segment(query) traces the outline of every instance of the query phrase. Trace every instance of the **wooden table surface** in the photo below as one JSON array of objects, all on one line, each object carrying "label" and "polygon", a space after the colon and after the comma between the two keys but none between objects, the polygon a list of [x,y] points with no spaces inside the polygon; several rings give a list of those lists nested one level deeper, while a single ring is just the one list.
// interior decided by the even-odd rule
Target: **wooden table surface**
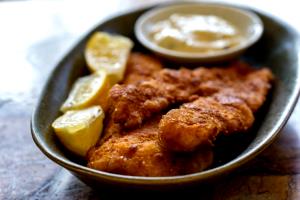
[{"label": "wooden table surface", "polygon": [[[81,36],[106,17],[113,14],[159,2],[162,1],[124,0],[99,1],[74,1],[66,0],[60,1],[27,1],[5,2],[0,3],[0,73],[0,199],[101,199],[102,195],[97,193],[66,171],[45,157],[34,144],[31,137],[29,124],[31,115],[42,87],[49,73],[61,58]],[[277,140],[265,151],[240,171],[233,174],[224,180],[217,183],[207,191],[199,188],[197,198],[210,199],[300,199],[300,148],[300,105],[298,104],[290,119],[281,132]],[[283,19],[300,31],[299,10],[290,0],[281,1],[271,0],[267,1],[255,0],[250,1],[244,0],[231,2],[252,6],[260,10],[266,11]]]}]

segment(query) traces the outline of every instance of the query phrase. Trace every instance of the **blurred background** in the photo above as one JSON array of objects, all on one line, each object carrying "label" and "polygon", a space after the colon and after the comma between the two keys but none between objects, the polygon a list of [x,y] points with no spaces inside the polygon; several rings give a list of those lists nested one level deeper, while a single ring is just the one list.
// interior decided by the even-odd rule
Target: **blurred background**
[{"label": "blurred background", "polygon": [[[49,73],[68,50],[84,35],[95,26],[110,16],[126,11],[162,2],[167,2],[167,0],[111,0],[107,1],[93,0],[84,0],[80,1],[70,0],[0,0],[0,124],[0,199],[95,199],[99,198],[94,192],[67,172],[48,160],[37,148],[31,139],[29,123],[36,102]],[[300,12],[295,0],[270,0],[266,1],[258,0],[228,0],[216,2],[225,2],[248,6],[275,16],[285,21],[300,31]],[[281,184],[289,184],[283,176]],[[297,119],[293,116],[288,123]],[[298,106],[295,112],[300,112]]]}]

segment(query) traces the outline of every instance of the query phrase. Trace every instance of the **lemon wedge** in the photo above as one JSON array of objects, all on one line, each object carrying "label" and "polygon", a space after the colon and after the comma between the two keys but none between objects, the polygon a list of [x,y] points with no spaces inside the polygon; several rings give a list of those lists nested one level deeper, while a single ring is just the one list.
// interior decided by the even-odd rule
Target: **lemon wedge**
[{"label": "lemon wedge", "polygon": [[99,70],[97,72],[87,76],[79,78],[74,84],[70,92],[68,97],[62,105],[60,109],[63,113],[69,110],[76,110],[85,108],[94,105],[100,105],[104,109],[106,108],[107,102],[108,93],[111,86],[110,80],[105,70]]},{"label": "lemon wedge", "polygon": [[81,156],[85,156],[87,152],[91,147],[95,145],[97,141],[101,134],[103,126],[104,113],[100,106],[93,106],[86,109],[74,111],[69,111],[55,120],[52,125],[54,129],[56,134],[65,147],[74,153]]},{"label": "lemon wedge", "polygon": [[123,79],[127,61],[130,51],[133,47],[133,43],[130,39],[123,36],[111,35],[107,33],[101,32],[95,32],[89,39],[86,46],[84,54],[89,69],[93,72],[103,69],[107,71],[107,72],[111,78],[113,84],[118,82]]}]

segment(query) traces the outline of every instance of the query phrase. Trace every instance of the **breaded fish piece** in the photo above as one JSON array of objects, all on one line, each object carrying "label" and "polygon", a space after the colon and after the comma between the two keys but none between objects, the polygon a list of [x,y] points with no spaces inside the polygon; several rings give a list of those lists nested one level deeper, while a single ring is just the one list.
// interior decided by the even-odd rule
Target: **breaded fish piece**
[{"label": "breaded fish piece", "polygon": [[153,73],[162,69],[162,65],[160,61],[154,57],[140,53],[135,52],[130,54],[127,64],[124,79],[122,82],[124,84],[133,84],[148,80],[153,76]]},{"label": "breaded fish piece", "polygon": [[116,85],[110,90],[109,99],[111,103],[112,117],[113,121],[120,124],[123,128],[134,128],[139,127],[143,122],[145,120],[167,108],[173,103],[188,101],[193,98],[191,90],[195,89],[192,87],[186,88],[187,83],[191,86],[192,75],[191,70],[183,69],[175,70],[164,69],[154,74],[156,75],[153,79],[135,84],[121,85]]},{"label": "breaded fish piece", "polygon": [[100,146],[99,147],[95,147],[88,152],[88,167],[103,171],[127,175],[140,176],[171,176],[202,171],[211,165],[213,160],[213,153],[210,147],[187,155],[176,155],[163,149],[159,144],[158,137],[158,123],[161,116],[152,119],[140,128],[121,135],[114,135]]},{"label": "breaded fish piece", "polygon": [[228,135],[238,132],[243,132],[249,129],[252,125],[254,121],[254,117],[253,113],[262,105],[271,86],[272,74],[268,69],[263,69],[254,71],[229,84],[223,84],[223,87],[214,87],[216,93],[208,97],[200,97],[196,100],[190,103],[183,104],[179,109],[174,109],[165,114],[159,124],[160,133],[159,137],[162,145],[168,150],[181,152],[192,151],[202,146],[212,145],[217,136],[221,133]]},{"label": "breaded fish piece", "polygon": [[180,152],[192,151],[201,146],[212,146],[212,145],[219,133],[230,134],[237,132],[243,132],[249,129],[252,125],[254,121],[254,117],[251,110],[244,101],[233,97],[227,97],[223,96],[222,98],[206,97],[201,97],[193,102],[184,104],[178,109],[173,109],[164,115],[159,125],[160,134],[159,135],[162,146],[169,150]]},{"label": "breaded fish piece", "polygon": [[[111,89],[109,97],[110,103],[111,101],[112,118],[114,122],[120,124],[121,127],[129,129],[139,127],[143,122],[143,121],[175,104],[189,102],[196,99],[200,96],[209,96],[222,90],[225,92],[224,88],[227,88],[226,92],[231,95],[234,93],[231,88],[237,86],[236,82],[244,81],[245,76],[252,73],[253,69],[245,63],[240,62],[236,62],[225,68],[199,68],[192,70],[183,68],[178,70],[168,69],[163,69],[155,73],[152,79],[134,84],[124,85],[116,85]],[[244,89],[259,90],[264,89],[260,87],[256,87],[253,82],[253,86],[248,86]],[[254,103],[255,96],[251,96],[250,102]],[[258,83],[262,81],[259,78]],[[250,96],[245,96],[245,98]]]},{"label": "breaded fish piece", "polygon": [[[253,124],[254,118],[253,114],[261,105],[264,101],[270,86],[272,75],[270,71],[265,69],[259,70],[254,70],[245,63],[237,62],[225,68],[198,68],[193,70],[187,69],[174,70],[170,69],[155,70],[139,80],[139,75],[132,78],[124,84],[114,86],[110,92],[111,110],[107,118],[107,123],[103,134],[104,136],[97,146],[91,149],[88,154],[88,166],[98,170],[126,175],[141,176],[171,176],[199,172],[209,167],[213,161],[212,145],[219,134],[231,134],[245,131]],[[181,107],[172,110],[162,117],[161,112],[179,103],[184,103]],[[133,75],[138,70],[132,70]]]},{"label": "breaded fish piece", "polygon": [[[122,88],[125,85],[133,84],[137,84],[141,82],[149,80],[153,77],[154,73],[161,70],[162,68],[162,64],[159,60],[154,57],[149,55],[136,52],[132,52],[129,56],[126,68],[124,79],[120,85],[116,85],[115,87],[117,88],[121,85]],[[111,135],[115,134],[119,135],[121,131],[120,131],[122,127],[118,124],[111,120],[111,115],[110,111],[113,109],[111,109],[106,113],[104,137],[101,138],[101,141],[97,142],[100,144],[108,138],[112,136]],[[109,107],[113,107],[110,104]],[[111,104],[111,101],[108,102]]]},{"label": "breaded fish piece", "polygon": [[230,78],[227,80],[221,79],[217,79],[205,82],[201,84],[199,90],[206,94],[205,96],[211,96],[208,94],[213,94],[231,96],[244,100],[254,113],[256,112],[266,99],[268,92],[271,87],[271,81],[273,80],[273,76],[272,72],[268,69],[264,68],[257,70],[252,69],[244,64],[243,66],[239,66],[239,68],[235,68],[235,70],[240,70],[236,75],[236,77],[231,77],[227,75],[224,76]]}]

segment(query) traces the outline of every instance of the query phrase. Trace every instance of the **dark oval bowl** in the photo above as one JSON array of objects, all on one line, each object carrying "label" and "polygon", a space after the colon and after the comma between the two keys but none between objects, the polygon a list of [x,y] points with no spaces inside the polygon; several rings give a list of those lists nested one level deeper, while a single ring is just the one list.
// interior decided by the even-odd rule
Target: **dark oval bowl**
[{"label": "dark oval bowl", "polygon": [[[55,135],[51,127],[51,123],[60,115],[59,108],[67,96],[73,82],[79,77],[86,73],[86,67],[83,54],[84,48],[87,40],[92,33],[96,31],[103,31],[125,35],[133,39],[136,45],[134,50],[145,51],[135,38],[133,29],[137,17],[153,7],[127,13],[110,19],[99,25],[82,39],[61,61],[56,67],[52,73],[42,93],[31,122],[32,136],[36,144],[47,157],[68,170],[73,174],[86,183],[92,186],[111,186],[115,188],[126,187],[142,189],[162,190],[176,186],[183,186],[192,185],[196,183],[206,183],[214,180],[237,169],[248,161],[252,159],[265,149],[275,138],[288,119],[298,98],[300,82],[299,63],[299,36],[297,32],[286,24],[274,18],[260,12],[256,12],[261,18],[264,24],[265,30],[261,40],[246,52],[242,58],[255,65],[264,65],[270,67],[276,78],[273,88],[269,96],[267,101],[261,110],[256,116],[256,122],[252,130],[248,134],[221,141],[220,148],[216,148],[216,161],[211,168],[202,172],[186,175],[167,177],[141,177],[121,175],[99,171],[86,167],[84,161],[79,160],[67,152],[61,145]],[[221,145],[237,139],[242,142],[234,142],[242,145],[224,149]]]}]

